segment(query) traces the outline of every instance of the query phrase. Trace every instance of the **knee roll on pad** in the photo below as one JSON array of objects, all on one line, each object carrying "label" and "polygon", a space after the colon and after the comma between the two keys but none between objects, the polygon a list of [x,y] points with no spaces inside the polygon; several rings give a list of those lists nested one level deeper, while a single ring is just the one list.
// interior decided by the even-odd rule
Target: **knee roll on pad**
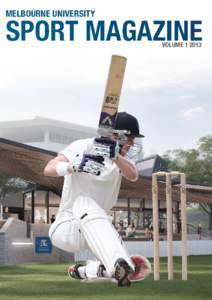
[{"label": "knee roll on pad", "polygon": [[53,245],[65,251],[70,252],[77,252],[88,248],[85,240],[82,234],[79,230],[79,222],[75,219],[71,218],[73,219],[63,220],[59,221],[61,222],[53,223],[49,231],[49,235]]}]

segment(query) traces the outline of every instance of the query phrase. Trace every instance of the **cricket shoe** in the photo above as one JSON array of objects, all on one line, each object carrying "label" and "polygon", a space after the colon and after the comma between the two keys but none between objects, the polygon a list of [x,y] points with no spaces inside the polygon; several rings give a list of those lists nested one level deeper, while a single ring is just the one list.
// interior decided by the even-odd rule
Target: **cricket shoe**
[{"label": "cricket shoe", "polygon": [[78,269],[80,269],[78,268],[84,266],[80,264],[74,264],[76,265],[69,266],[68,271],[68,276],[75,279],[79,279],[82,280],[83,278],[81,277]]},{"label": "cricket shoe", "polygon": [[133,273],[128,277],[131,283],[136,282],[143,280],[150,275],[151,271],[151,264],[149,260],[143,256],[137,255],[133,255],[135,256],[131,256],[131,259],[134,265],[135,265],[135,269],[134,273]]},{"label": "cricket shoe", "polygon": [[115,265],[115,270],[114,277],[116,280],[117,284],[119,287],[130,286],[131,282],[129,278],[132,276],[134,271],[133,270],[129,265],[124,259],[120,258],[121,259],[118,259]]},{"label": "cricket shoe", "polygon": [[91,283],[94,282],[111,281],[111,278],[108,278],[107,273],[105,269],[104,265],[97,261],[88,261],[86,265],[78,264],[73,265],[68,268],[68,273],[69,277],[80,280],[83,282]]}]

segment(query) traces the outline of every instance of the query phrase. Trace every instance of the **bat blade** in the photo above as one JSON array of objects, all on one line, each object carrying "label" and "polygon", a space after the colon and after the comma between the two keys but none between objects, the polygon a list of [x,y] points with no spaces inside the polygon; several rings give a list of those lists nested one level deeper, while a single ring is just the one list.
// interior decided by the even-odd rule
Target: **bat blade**
[{"label": "bat blade", "polygon": [[99,125],[99,132],[107,131],[113,128],[114,128],[114,126],[118,110],[119,103],[122,86],[123,82],[127,59],[123,56],[113,55],[111,59],[111,61],[105,91],[103,103],[100,116]]}]

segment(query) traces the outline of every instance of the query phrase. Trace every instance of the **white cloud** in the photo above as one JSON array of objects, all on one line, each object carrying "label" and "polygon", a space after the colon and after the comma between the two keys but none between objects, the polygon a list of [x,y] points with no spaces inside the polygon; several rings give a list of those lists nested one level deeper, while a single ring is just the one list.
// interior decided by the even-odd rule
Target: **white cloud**
[{"label": "white cloud", "polygon": [[203,115],[207,113],[206,112],[203,107],[202,107],[198,106],[200,107],[194,107],[182,112],[181,115],[186,121],[191,121],[195,118]]},{"label": "white cloud", "polygon": [[139,81],[135,82],[131,82],[128,87],[132,90],[148,89],[156,89],[172,87],[179,86],[183,84],[181,80],[174,80],[165,78],[161,80],[152,78],[150,79],[146,79]]},{"label": "white cloud", "polygon": [[197,96],[193,94],[184,94],[186,95],[182,95],[181,98],[181,99],[186,100],[192,100]]}]

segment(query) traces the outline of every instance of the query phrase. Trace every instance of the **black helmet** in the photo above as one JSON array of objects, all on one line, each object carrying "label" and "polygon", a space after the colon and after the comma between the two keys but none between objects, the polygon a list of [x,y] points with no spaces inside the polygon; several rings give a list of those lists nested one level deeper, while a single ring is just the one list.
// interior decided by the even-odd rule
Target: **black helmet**
[{"label": "black helmet", "polygon": [[139,133],[139,124],[136,118],[133,116],[125,112],[119,112],[117,115],[115,123],[114,129],[121,130],[126,130],[130,132],[129,134],[135,137],[143,137],[145,136]]}]

